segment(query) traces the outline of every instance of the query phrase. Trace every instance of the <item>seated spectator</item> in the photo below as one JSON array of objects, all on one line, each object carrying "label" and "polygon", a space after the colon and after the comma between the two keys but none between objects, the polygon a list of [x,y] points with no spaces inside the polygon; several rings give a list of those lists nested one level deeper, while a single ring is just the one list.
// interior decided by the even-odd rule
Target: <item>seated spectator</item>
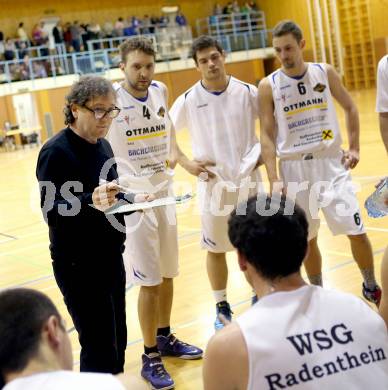
[{"label": "seated spectator", "polygon": [[16,34],[19,40],[25,42],[29,42],[29,39],[27,34],[24,28],[24,23],[22,22],[20,22],[18,27],[17,32]]},{"label": "seated spectator", "polygon": [[39,61],[34,61],[32,64],[34,78],[46,78],[47,76],[47,72],[45,67],[43,63]]},{"label": "seated spectator", "polygon": [[214,335],[208,345],[203,369],[205,390],[276,389],[296,388],[301,389],[344,389],[358,390],[373,389],[386,389],[388,381],[388,338],[387,329],[381,317],[359,298],[348,294],[306,284],[301,275],[300,269],[307,250],[308,225],[304,211],[285,197],[260,195],[249,199],[247,204],[239,206],[232,214],[229,221],[229,237],[237,251],[238,263],[246,278],[261,299],[233,322]]},{"label": "seated spectator", "polygon": [[25,54],[22,61],[19,66],[20,78],[20,80],[29,80],[30,78],[30,59],[28,54]]},{"label": "seated spectator", "polygon": [[63,320],[53,302],[44,294],[35,290],[18,288],[6,290],[0,293],[0,389],[7,390],[23,390],[27,389],[52,390],[84,389],[103,390],[121,390],[125,389],[140,390],[146,390],[147,386],[133,376],[122,374],[115,376],[109,374],[72,372],[73,360],[70,340]]},{"label": "seated spectator", "polygon": [[9,38],[7,38],[4,45],[4,58],[6,61],[10,61],[16,58],[16,48],[15,44],[13,40]]},{"label": "seated spectator", "polygon": [[27,45],[26,41],[19,41],[18,46],[18,55],[19,59],[23,59],[26,55],[28,55]]}]

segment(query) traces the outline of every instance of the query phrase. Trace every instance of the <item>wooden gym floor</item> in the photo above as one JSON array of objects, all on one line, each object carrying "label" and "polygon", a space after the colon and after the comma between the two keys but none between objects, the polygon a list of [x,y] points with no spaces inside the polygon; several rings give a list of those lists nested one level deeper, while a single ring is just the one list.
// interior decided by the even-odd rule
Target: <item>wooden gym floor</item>
[{"label": "wooden gym floor", "polygon": [[[0,186],[0,289],[19,286],[29,287],[43,291],[53,299],[67,322],[71,337],[74,352],[75,370],[79,370],[79,346],[76,333],[72,328],[72,323],[52,275],[51,263],[48,247],[48,230],[40,214],[38,188],[35,177],[35,170],[38,148],[27,149],[0,153],[1,180]],[[208,283],[205,266],[205,253],[199,248],[200,224],[194,200],[191,204],[177,206],[180,256],[180,274],[175,283],[175,297],[172,315],[172,325],[179,338],[204,348],[213,332],[213,324],[215,312],[212,294]],[[380,177],[387,174],[387,157],[380,136],[378,125],[378,118],[375,112],[375,89],[352,93],[360,112],[361,124],[361,162],[353,172],[353,180],[360,185],[359,199],[361,206]],[[322,224],[319,241],[324,259],[324,280],[327,287],[339,289],[360,295],[361,277],[352,258],[348,241],[345,236],[333,237],[325,224]],[[129,288],[127,294],[128,347],[126,353],[126,371],[136,374],[140,371],[140,357],[143,345],[137,318],[137,288]],[[250,306],[251,291],[237,265],[235,253],[228,253],[229,277],[228,300],[232,303],[234,314],[238,315]],[[178,359],[165,358],[166,367],[176,382],[176,389],[191,390],[202,388],[201,373],[201,361],[182,361]],[[374,251],[377,277],[380,278],[380,264],[383,251],[388,242],[388,219],[369,219],[362,206],[364,220]],[[178,167],[176,171],[176,183],[189,181],[195,191],[195,180]],[[190,155],[190,142],[188,132],[184,131],[178,134],[178,141],[183,149]],[[344,128],[344,116],[339,109],[342,130]],[[264,179],[264,171],[261,167]]]}]

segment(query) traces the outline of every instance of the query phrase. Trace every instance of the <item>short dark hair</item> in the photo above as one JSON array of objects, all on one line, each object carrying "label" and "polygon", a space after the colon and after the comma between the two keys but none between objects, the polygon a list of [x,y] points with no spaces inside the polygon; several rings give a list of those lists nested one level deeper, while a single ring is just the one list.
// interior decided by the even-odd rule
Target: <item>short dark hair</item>
[{"label": "short dark hair", "polygon": [[272,32],[273,37],[280,37],[288,34],[292,34],[298,43],[303,39],[303,35],[302,30],[299,25],[294,22],[290,20],[284,20],[277,23]]},{"label": "short dark hair", "polygon": [[156,57],[156,53],[152,39],[142,36],[130,38],[121,43],[119,47],[120,56],[123,63],[126,63],[127,57],[130,52],[135,51],[140,51],[155,58]]},{"label": "short dark hair", "polygon": [[[259,195],[248,199],[246,211],[242,216],[240,204],[232,213],[228,223],[229,227],[228,231],[230,240],[233,245],[255,268],[263,277],[269,280],[287,276],[299,271],[307,250],[308,223],[304,211],[291,200],[283,196],[273,196],[271,202],[271,197],[267,195]],[[266,215],[260,215],[258,204],[265,205]]]},{"label": "short dark hair", "polygon": [[30,360],[38,351],[41,338],[41,332],[45,322],[52,316],[57,317],[62,329],[61,317],[53,302],[44,294],[36,290],[21,288],[3,290],[0,294],[0,378],[0,389],[4,383],[4,375],[16,371],[20,371],[24,369]]},{"label": "short dark hair", "polygon": [[102,96],[107,96],[110,94],[115,95],[115,92],[110,81],[102,77],[96,76],[83,76],[75,83],[73,85],[69,93],[66,97],[66,100],[64,110],[65,121],[64,121],[66,125],[74,123],[75,119],[72,113],[71,109],[71,105],[74,104],[81,106],[85,105],[87,102],[94,98]]},{"label": "short dark hair", "polygon": [[211,37],[206,35],[202,35],[194,40],[192,44],[191,49],[190,55],[194,60],[196,64],[197,62],[197,52],[206,49],[213,47],[217,49],[221,54],[223,53],[223,49],[219,42],[215,39]]}]

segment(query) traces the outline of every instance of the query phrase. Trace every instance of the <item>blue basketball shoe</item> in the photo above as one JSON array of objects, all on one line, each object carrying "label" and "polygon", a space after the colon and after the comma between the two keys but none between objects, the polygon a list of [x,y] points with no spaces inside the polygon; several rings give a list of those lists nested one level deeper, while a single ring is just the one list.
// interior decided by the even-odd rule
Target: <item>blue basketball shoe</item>
[{"label": "blue basketball shoe", "polygon": [[174,334],[170,334],[170,335],[166,337],[161,335],[157,336],[157,346],[159,351],[162,356],[172,356],[187,360],[194,359],[198,359],[202,357],[203,353],[202,349],[192,345],[186,343],[176,338]]},{"label": "blue basketball shoe", "polygon": [[142,377],[151,384],[151,389],[156,390],[162,390],[173,389],[175,384],[163,365],[160,354],[156,353],[152,353],[148,355],[142,354],[142,360],[143,364],[141,372]]}]

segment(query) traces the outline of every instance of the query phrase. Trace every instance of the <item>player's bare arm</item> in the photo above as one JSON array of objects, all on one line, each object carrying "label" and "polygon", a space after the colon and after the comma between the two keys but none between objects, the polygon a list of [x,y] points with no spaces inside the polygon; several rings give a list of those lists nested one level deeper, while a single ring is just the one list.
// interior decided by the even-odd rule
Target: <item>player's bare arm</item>
[{"label": "player's bare arm", "polygon": [[349,150],[344,153],[343,162],[346,168],[353,168],[358,164],[360,147],[359,142],[359,117],[357,108],[349,93],[343,85],[339,75],[331,65],[327,65],[326,64],[330,90],[333,96],[345,111],[345,117],[348,136]]},{"label": "player's bare arm", "polygon": [[381,272],[382,290],[383,292],[382,297],[379,308],[379,312],[380,314],[383,318],[388,328],[388,247],[387,247],[383,256],[383,258],[381,266]]},{"label": "player's bare arm", "polygon": [[247,348],[239,326],[235,323],[231,323],[213,336],[209,342],[206,351],[203,368],[203,374],[204,390],[242,390],[247,388],[249,372],[248,355]]},{"label": "player's bare arm", "polygon": [[270,183],[270,191],[272,192],[274,183],[280,181],[277,170],[276,159],[276,130],[274,114],[274,107],[272,91],[269,81],[265,78],[260,83],[258,88],[259,100],[260,137],[262,151],[261,156],[266,168],[268,179]]}]

